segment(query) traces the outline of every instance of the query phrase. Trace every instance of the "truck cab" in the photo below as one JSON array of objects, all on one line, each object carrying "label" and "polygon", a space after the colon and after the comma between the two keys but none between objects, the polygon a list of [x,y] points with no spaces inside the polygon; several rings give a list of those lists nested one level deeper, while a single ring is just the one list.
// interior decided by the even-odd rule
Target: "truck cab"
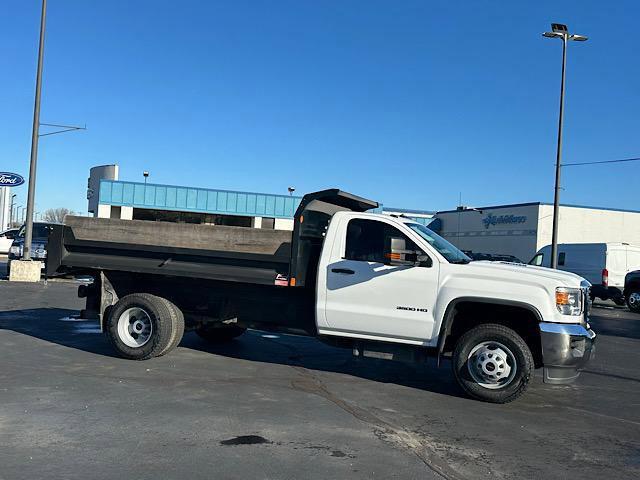
[{"label": "truck cab", "polygon": [[[544,368],[544,380],[549,383],[568,383],[576,379],[580,369],[590,357],[595,336],[588,325],[589,283],[572,273],[507,262],[473,261],[453,245],[421,224],[401,218],[363,212],[339,212],[334,214],[328,227],[318,271],[316,318],[319,335],[353,339],[363,345],[360,351],[375,351],[376,345],[392,343],[426,348],[438,355],[451,354],[459,380],[471,395],[503,399],[523,381],[516,373],[518,363]],[[523,345],[513,339],[522,340],[531,357],[522,356]],[[470,360],[477,360],[470,371]]]}]

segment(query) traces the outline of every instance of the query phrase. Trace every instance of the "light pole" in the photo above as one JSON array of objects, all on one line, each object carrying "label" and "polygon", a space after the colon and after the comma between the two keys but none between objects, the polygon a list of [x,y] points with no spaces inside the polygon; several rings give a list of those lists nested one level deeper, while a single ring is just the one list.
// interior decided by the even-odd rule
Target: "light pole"
[{"label": "light pole", "polygon": [[42,0],[42,6],[38,57],[33,121],[31,150],[27,206],[26,223],[23,256],[24,260],[31,260],[31,247],[33,228],[33,217],[36,181],[36,174],[40,117],[41,89],[43,64],[45,33],[47,0]]},{"label": "light pole", "polygon": [[13,220],[13,216],[14,200],[17,195],[18,194],[13,194],[11,195],[10,208],[10,214],[9,227],[7,228],[12,228]]},{"label": "light pole", "polygon": [[554,204],[551,255],[551,268],[557,268],[557,243],[558,231],[561,166],[562,136],[564,109],[565,77],[567,46],[568,41],[586,41],[588,37],[581,35],[573,34],[569,34],[568,30],[566,25],[561,24],[551,23],[552,31],[543,33],[543,36],[549,38],[560,38],[563,44],[562,57],[561,84],[559,116],[555,178]]}]

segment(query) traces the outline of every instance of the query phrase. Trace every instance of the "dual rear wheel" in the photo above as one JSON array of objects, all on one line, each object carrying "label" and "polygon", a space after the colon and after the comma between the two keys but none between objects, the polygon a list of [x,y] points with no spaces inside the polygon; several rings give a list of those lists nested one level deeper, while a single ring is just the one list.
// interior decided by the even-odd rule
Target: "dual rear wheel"
[{"label": "dual rear wheel", "polygon": [[134,293],[121,298],[112,309],[107,320],[106,330],[112,344],[122,357],[135,360],[144,360],[166,354],[179,344],[184,332],[184,317],[181,311],[171,302],[164,298],[145,293]]},{"label": "dual rear wheel", "polygon": [[[181,342],[185,329],[185,323],[183,314],[177,306],[167,299],[147,293],[137,293],[123,296],[110,311],[106,324],[106,330],[111,342],[119,354],[124,358],[136,360],[144,360],[164,355],[174,349]],[[218,343],[230,340],[244,333],[245,329],[237,326],[213,327],[200,327],[196,332],[205,340]]]}]

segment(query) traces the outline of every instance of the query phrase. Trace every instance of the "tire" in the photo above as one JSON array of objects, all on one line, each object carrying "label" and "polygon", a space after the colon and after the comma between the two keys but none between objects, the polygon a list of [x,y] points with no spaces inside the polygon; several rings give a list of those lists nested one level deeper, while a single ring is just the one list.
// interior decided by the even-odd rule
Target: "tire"
[{"label": "tire", "polygon": [[622,297],[616,297],[612,299],[616,306],[624,306],[625,304],[625,299]]},{"label": "tire", "polygon": [[178,346],[183,338],[185,326],[184,316],[181,310],[174,304],[170,301],[164,298],[158,297],[165,302],[172,311],[172,317],[171,319],[173,323],[172,334],[173,337],[165,349],[157,356],[162,356],[168,353]]},{"label": "tire", "polygon": [[201,327],[196,330],[196,333],[203,339],[212,343],[221,343],[229,341],[243,334],[246,330],[246,328],[236,326],[214,327],[208,326],[210,327]]},{"label": "tire", "polygon": [[112,308],[107,319],[106,331],[113,346],[122,357],[134,360],[145,360],[165,354],[174,346],[179,335],[180,324],[184,327],[184,321],[182,317],[169,301],[157,296],[145,293],[134,293],[121,298]]},{"label": "tire", "polygon": [[631,312],[638,313],[640,314],[640,290],[631,290],[627,296],[626,302],[628,307]]},{"label": "tire", "polygon": [[[524,341],[514,330],[498,324],[483,324],[468,331],[459,338],[456,344],[452,360],[452,366],[454,375],[458,384],[469,396],[484,401],[494,403],[507,403],[516,399],[525,392],[531,377],[534,365],[534,361],[530,350]],[[488,376],[494,374],[494,379]]]}]

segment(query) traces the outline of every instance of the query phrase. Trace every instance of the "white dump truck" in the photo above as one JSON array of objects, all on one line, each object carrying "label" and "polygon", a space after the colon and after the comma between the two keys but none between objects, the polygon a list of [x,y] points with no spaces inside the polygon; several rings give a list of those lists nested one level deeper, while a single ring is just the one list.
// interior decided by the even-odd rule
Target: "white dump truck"
[{"label": "white dump truck", "polygon": [[557,384],[573,382],[594,351],[595,335],[589,325],[589,283],[575,274],[529,265],[470,260],[465,254],[426,227],[408,219],[372,213],[379,204],[336,189],[306,194],[296,212],[293,232],[235,227],[73,217],[67,217],[65,225],[53,226],[49,238],[48,275],[67,273],[92,275],[94,282],[80,287],[79,296],[87,298],[83,316],[97,318],[121,356],[139,361],[168,353],[179,343],[186,328],[196,330],[203,338],[213,341],[231,340],[250,328],[313,336],[332,345],[350,348],[356,356],[418,362],[430,355],[450,359],[455,378],[467,395],[497,404],[514,400],[526,390],[534,368],[544,368],[544,381]]}]

